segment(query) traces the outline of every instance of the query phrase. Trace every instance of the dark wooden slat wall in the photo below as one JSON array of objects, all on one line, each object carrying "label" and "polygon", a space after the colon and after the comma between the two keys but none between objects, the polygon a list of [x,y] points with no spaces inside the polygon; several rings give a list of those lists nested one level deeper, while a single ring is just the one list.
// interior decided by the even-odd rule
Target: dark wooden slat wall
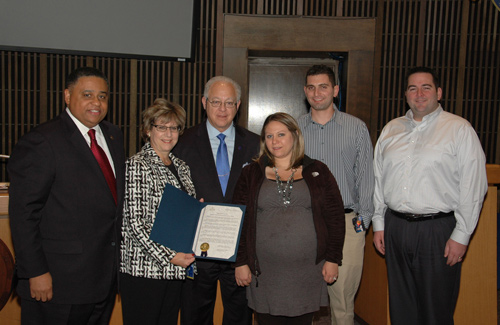
[{"label": "dark wooden slat wall", "polygon": [[[205,81],[222,70],[221,33],[223,13],[255,15],[346,17],[378,17],[374,95],[377,99],[372,116],[378,117],[371,125],[372,138],[376,139],[382,127],[390,120],[404,114],[407,109],[404,99],[403,83],[407,69],[416,65],[427,65],[436,69],[441,76],[444,108],[469,120],[478,133],[489,163],[500,163],[499,136],[500,112],[500,79],[499,75],[500,35],[499,12],[489,0],[473,2],[466,0],[213,0],[201,0],[200,25],[194,62],[181,62],[92,57],[22,52],[0,51],[0,103],[1,107],[0,154],[9,154],[20,136],[35,126],[59,114],[64,107],[63,94],[65,78],[70,71],[79,66],[92,65],[104,71],[109,76],[111,88],[110,109],[107,119],[123,128],[127,155],[133,155],[142,145],[139,128],[142,111],[158,97],[163,97],[181,104],[187,111],[187,126],[196,125],[205,116],[200,101]],[[0,159],[0,181],[8,181],[5,160]]]},{"label": "dark wooden slat wall", "polygon": [[463,116],[470,121],[478,133],[487,155],[488,162],[500,163],[500,152],[499,147],[500,137],[499,132],[500,112],[500,65],[500,12],[491,6],[491,2],[483,1],[471,6],[467,34],[467,42],[465,46],[468,50],[465,65],[464,85]]}]

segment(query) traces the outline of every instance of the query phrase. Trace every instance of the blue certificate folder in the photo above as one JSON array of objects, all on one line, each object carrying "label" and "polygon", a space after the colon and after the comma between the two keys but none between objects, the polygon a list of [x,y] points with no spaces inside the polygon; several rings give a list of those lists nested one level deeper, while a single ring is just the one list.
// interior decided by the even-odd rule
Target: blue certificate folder
[{"label": "blue certificate folder", "polygon": [[[203,203],[185,193],[169,184],[167,184],[164,191],[152,230],[150,235],[150,239],[174,250],[179,252],[190,253],[200,251],[199,244],[194,248],[194,242],[201,231],[196,232],[198,228],[203,229],[203,225],[198,225],[200,219],[207,220],[202,216],[205,207],[211,208],[215,206],[226,207],[234,207],[241,209],[241,217],[236,215],[231,215],[232,223],[239,223],[239,227],[231,227],[231,231],[237,231],[237,234],[232,234],[233,237],[237,235],[234,247],[230,246],[230,254],[223,257],[210,255],[217,249],[218,243],[211,243],[210,249],[199,252],[196,257],[202,259],[209,259],[235,262],[240,238],[244,215],[246,206],[238,205],[218,203]],[[227,235],[227,228],[220,235],[223,237]],[[213,235],[217,238],[217,233]]]}]

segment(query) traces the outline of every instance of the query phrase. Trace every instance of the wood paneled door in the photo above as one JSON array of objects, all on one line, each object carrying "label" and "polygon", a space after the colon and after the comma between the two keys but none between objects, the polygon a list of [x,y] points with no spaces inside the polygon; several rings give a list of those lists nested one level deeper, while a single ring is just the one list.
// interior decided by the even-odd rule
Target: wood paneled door
[{"label": "wood paneled door", "polygon": [[[248,125],[249,63],[249,56],[254,58],[270,56],[319,60],[328,56],[327,53],[344,53],[347,58],[345,67],[346,87],[346,112],[361,118],[369,127],[374,115],[376,102],[373,95],[373,80],[375,49],[375,19],[365,18],[336,18],[292,16],[267,16],[232,15],[225,14],[224,19],[223,44],[223,74],[236,80],[242,87],[242,104],[240,108],[240,125]],[[275,94],[285,97],[287,93]]]}]

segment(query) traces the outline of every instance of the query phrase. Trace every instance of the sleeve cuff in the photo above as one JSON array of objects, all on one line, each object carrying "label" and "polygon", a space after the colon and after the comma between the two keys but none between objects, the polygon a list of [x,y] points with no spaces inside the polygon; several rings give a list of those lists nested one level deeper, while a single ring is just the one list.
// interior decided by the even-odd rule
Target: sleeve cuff
[{"label": "sleeve cuff", "polygon": [[374,232],[379,231],[383,231],[384,229],[384,219],[382,218],[373,218],[372,221],[373,230]]},{"label": "sleeve cuff", "polygon": [[468,245],[470,240],[470,235],[468,235],[455,228],[452,233],[450,237],[450,238],[458,243],[465,245]]}]

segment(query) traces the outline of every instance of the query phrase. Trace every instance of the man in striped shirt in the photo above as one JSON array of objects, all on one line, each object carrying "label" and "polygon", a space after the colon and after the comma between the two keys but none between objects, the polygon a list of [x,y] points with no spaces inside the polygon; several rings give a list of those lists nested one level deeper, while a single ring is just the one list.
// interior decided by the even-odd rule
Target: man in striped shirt
[{"label": "man in striped shirt", "polygon": [[368,130],[364,122],[355,117],[338,110],[333,101],[338,94],[340,88],[336,84],[333,69],[324,65],[314,65],[307,71],[304,90],[311,108],[309,113],[299,118],[298,122],[305,139],[305,153],[311,157],[321,161],[327,165],[335,177],[340,189],[344,204],[346,221],[346,231],[342,264],[339,268],[339,275],[337,281],[332,285],[328,287],[332,317],[332,324],[354,324],[354,299],[359,286],[362,272],[366,229],[369,227],[374,210],[372,198],[374,187],[373,162],[373,149]]}]

